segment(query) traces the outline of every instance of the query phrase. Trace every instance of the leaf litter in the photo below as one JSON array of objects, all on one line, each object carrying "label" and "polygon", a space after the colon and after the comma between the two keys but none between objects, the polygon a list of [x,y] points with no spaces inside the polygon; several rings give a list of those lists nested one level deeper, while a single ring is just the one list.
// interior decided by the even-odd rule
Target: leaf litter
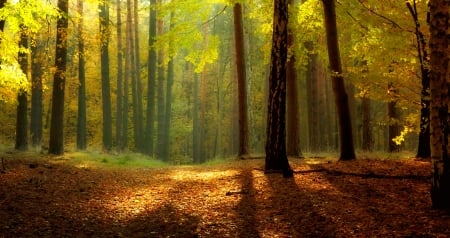
[{"label": "leaf litter", "polygon": [[287,179],[278,174],[263,174],[264,160],[233,160],[226,164],[205,166],[177,166],[158,169],[122,169],[80,168],[50,159],[34,161],[9,159],[6,171],[0,174],[0,237],[220,237],[450,237],[450,217],[447,213],[431,209],[429,189],[430,163],[412,159],[390,160],[363,159],[349,162],[325,161],[311,164],[301,159],[290,159],[295,172],[293,178]]}]

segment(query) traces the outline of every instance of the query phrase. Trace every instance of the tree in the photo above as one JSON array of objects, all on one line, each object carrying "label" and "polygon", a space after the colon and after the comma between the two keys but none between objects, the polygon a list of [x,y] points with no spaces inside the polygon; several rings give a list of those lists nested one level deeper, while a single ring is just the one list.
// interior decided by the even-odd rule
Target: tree
[{"label": "tree", "polygon": [[78,61],[79,59],[78,66],[78,77],[79,81],[78,92],[78,104],[77,127],[77,150],[85,150],[87,146],[86,137],[86,87],[85,64],[85,58],[83,26],[84,23],[83,18],[83,0],[78,0],[78,11],[80,18],[78,24]]},{"label": "tree", "polygon": [[422,87],[421,92],[421,97],[420,126],[420,130],[419,134],[418,147],[417,151],[416,158],[429,158],[431,154],[430,145],[430,94],[429,63],[428,50],[426,40],[424,34],[420,29],[420,24],[418,14],[416,1],[414,0],[412,5],[408,0],[406,4],[415,23],[415,32],[416,36],[417,48],[418,57],[420,62],[421,80]]},{"label": "tree", "polygon": [[116,121],[116,142],[117,150],[120,151],[123,149],[123,145],[124,137],[122,128],[123,122],[126,118],[125,116],[124,118],[123,101],[123,56],[122,35],[122,31],[121,8],[121,0],[117,0],[116,4],[117,20],[117,49],[118,47],[117,54],[117,87],[116,92],[117,96]]},{"label": "tree", "polygon": [[135,64],[134,77],[136,89],[135,91],[136,103],[134,106],[135,110],[135,128],[137,128],[137,133],[136,137],[137,137],[136,145],[139,151],[144,152],[144,144],[143,121],[143,115],[142,88],[142,84],[140,72],[141,67],[140,58],[140,52],[139,29],[139,20],[138,7],[139,0],[134,0],[133,7],[134,25],[133,23],[134,35],[134,62]]},{"label": "tree", "polygon": [[151,156],[153,155],[153,144],[155,112],[155,97],[156,75],[156,71],[157,59],[155,46],[156,38],[156,0],[150,0],[149,23],[149,40],[148,44],[149,48],[148,57],[148,80],[147,103],[147,117],[145,134],[145,143],[146,153]]},{"label": "tree", "polygon": [[449,106],[448,81],[449,68],[448,63],[450,59],[449,44],[449,22],[450,16],[449,14],[450,2],[441,0],[429,0],[430,19],[429,23],[430,29],[430,86],[431,100],[430,104],[431,108],[430,115],[430,130],[432,175],[431,180],[431,197],[433,208],[450,210],[450,163],[448,137],[449,137],[448,106]]},{"label": "tree", "polygon": [[43,56],[42,52],[44,48],[42,41],[35,39],[35,43],[31,45],[31,79],[32,83],[31,92],[31,102],[30,125],[30,130],[31,142],[32,146],[36,147],[40,147],[41,145],[43,130],[43,118],[42,120],[43,112],[43,85],[42,81],[43,73],[42,67],[43,69]]},{"label": "tree", "polygon": [[330,65],[333,88],[338,115],[339,124],[340,160],[351,160],[356,158],[354,150],[352,132],[351,119],[348,101],[348,96],[345,89],[344,80],[342,73],[342,68],[340,58],[336,21],[335,0],[322,0],[323,4],[328,52],[329,62]]},{"label": "tree", "polygon": [[285,124],[286,102],[286,72],[287,68],[288,32],[287,26],[288,22],[288,0],[274,0],[274,7],[273,30],[270,70],[269,79],[268,113],[267,122],[267,134],[265,150],[266,151],[265,168],[265,172],[282,172],[284,177],[293,177],[293,172],[289,164],[286,152],[286,129]]},{"label": "tree", "polygon": [[[165,77],[164,72],[165,74],[164,61],[164,49],[159,49],[158,54],[158,65],[157,88],[157,145],[155,150],[155,154],[156,158],[164,160],[169,158],[164,158],[163,153],[165,140],[164,142],[165,124],[166,124],[165,117],[165,106],[164,95]],[[164,22],[161,20],[157,20],[157,34],[162,36],[163,32],[163,28]]]},{"label": "tree", "polygon": [[[21,89],[18,94],[18,98],[16,128],[16,138],[15,149],[20,150],[28,150],[28,135],[27,131],[28,127],[28,116],[27,103],[28,105],[27,92],[23,89]],[[19,46],[22,50],[18,53],[18,59],[21,69],[25,75],[28,75],[28,54],[24,52],[28,47],[28,33],[26,27],[21,26]]]},{"label": "tree", "polygon": [[[286,83],[287,87],[287,139],[287,155],[295,157],[303,157],[300,147],[299,122],[299,114],[298,107],[299,109],[297,80],[296,65],[296,59],[294,49],[287,63]],[[293,50],[294,44],[294,38],[293,25],[289,23],[288,28],[288,47]],[[293,6],[294,2],[293,0],[289,0],[289,5]]]},{"label": "tree", "polygon": [[239,108],[238,112],[239,130],[239,144],[238,157],[243,158],[249,154],[249,147],[248,137],[249,131],[248,127],[247,100],[246,70],[243,26],[242,7],[240,3],[235,3],[233,8],[234,24],[235,54],[237,76],[238,86],[238,102]]},{"label": "tree", "polygon": [[65,77],[67,58],[67,48],[68,8],[68,0],[58,0],[58,8],[62,15],[57,21],[56,45],[55,54],[55,66],[56,70],[54,74],[53,84],[52,99],[51,125],[50,128],[49,153],[52,154],[60,155],[64,153],[63,135],[64,103],[65,82],[66,76]]},{"label": "tree", "polygon": [[109,16],[109,0],[102,0],[99,4],[100,37],[101,41],[100,40],[101,68],[102,94],[103,128],[103,146],[106,151],[110,151],[112,148],[112,135],[111,102],[110,89],[109,66],[109,41],[110,37]]}]

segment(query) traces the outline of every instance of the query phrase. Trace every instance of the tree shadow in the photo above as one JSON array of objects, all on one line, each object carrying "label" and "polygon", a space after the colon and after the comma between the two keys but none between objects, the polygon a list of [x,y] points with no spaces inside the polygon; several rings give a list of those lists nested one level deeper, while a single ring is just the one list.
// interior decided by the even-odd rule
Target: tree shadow
[{"label": "tree shadow", "polygon": [[256,204],[256,200],[255,196],[256,192],[253,185],[253,175],[251,169],[246,168],[241,171],[240,178],[241,190],[238,192],[241,197],[239,202],[235,209],[237,214],[239,224],[236,232],[238,237],[256,238],[260,237],[257,227],[256,212],[257,207]]},{"label": "tree shadow", "polygon": [[117,235],[127,237],[182,237],[191,238],[198,237],[196,230],[199,222],[199,218],[178,210],[169,204],[166,204],[158,209],[151,211],[145,211],[130,221],[114,229],[114,233]]},{"label": "tree shadow", "polygon": [[267,174],[268,183],[272,192],[270,196],[267,200],[265,215],[267,220],[272,223],[277,236],[286,237],[336,237],[336,226],[325,211],[321,206],[322,201],[328,199],[322,197],[317,192],[307,188],[300,188],[297,183],[302,183],[295,181],[302,178],[297,174],[292,178],[283,178],[278,174]]}]

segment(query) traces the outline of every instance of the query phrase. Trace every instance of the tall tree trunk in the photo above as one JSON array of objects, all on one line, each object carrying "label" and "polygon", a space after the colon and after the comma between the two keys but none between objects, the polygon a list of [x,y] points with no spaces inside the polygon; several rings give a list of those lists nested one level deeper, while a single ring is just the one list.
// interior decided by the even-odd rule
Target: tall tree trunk
[{"label": "tall tree trunk", "polygon": [[318,73],[318,57],[317,53],[314,53],[314,47],[313,42],[309,41],[305,43],[305,47],[308,51],[308,59],[306,75],[307,94],[308,116],[308,133],[309,151],[315,153],[320,151],[319,140],[320,133],[319,132],[319,102],[318,87],[317,83],[319,74]]},{"label": "tall tree trunk", "polygon": [[83,0],[78,0],[78,11],[80,18],[78,24],[78,61],[79,59],[78,66],[78,76],[79,80],[78,97],[78,106],[77,129],[77,150],[85,150],[87,146],[86,135],[86,128],[87,124],[86,119],[86,90],[85,67],[85,61],[84,54],[85,56],[84,44],[83,23],[84,25],[83,14]]},{"label": "tall tree trunk", "polygon": [[101,68],[102,90],[102,98],[103,120],[103,146],[106,151],[110,151],[112,148],[112,121],[111,102],[110,89],[109,66],[109,40],[110,36],[109,17],[109,0],[103,0],[100,4],[99,8],[100,8],[99,14],[100,22],[100,32],[101,44],[100,48],[101,54]]},{"label": "tall tree trunk", "polygon": [[243,24],[242,7],[240,3],[235,3],[233,8],[234,22],[234,30],[235,50],[236,54],[235,55],[237,75],[238,85],[238,102],[239,108],[238,112],[239,122],[239,144],[238,157],[245,158],[249,153],[249,141],[248,117],[247,96],[246,73],[245,53],[244,38]]},{"label": "tall tree trunk", "polygon": [[122,125],[123,127],[123,121],[128,119],[123,115],[125,114],[124,110],[123,99],[124,95],[123,94],[123,54],[122,35],[122,31],[121,0],[116,0],[117,24],[117,81],[117,87],[116,92],[117,96],[116,123],[116,142],[117,150],[120,151],[123,149],[123,142],[124,138],[123,130]]},{"label": "tall tree trunk", "polygon": [[[164,145],[164,141],[165,115],[164,87],[165,82],[164,67],[164,50],[160,49],[158,53],[158,70],[157,101],[157,146],[155,152],[156,158],[164,160],[163,155]],[[163,26],[164,22],[162,20],[158,20],[157,25],[157,34],[162,36],[163,32]]]},{"label": "tall tree trunk", "polygon": [[135,103],[136,111],[136,115],[135,124],[136,128],[138,128],[137,133],[138,143],[136,143],[140,152],[144,152],[144,144],[143,121],[143,106],[142,87],[143,89],[141,78],[140,52],[139,33],[139,22],[138,7],[139,0],[134,0],[133,8],[134,14],[134,22],[133,26],[134,32],[134,49],[135,49],[134,53],[135,65],[134,70],[135,76],[134,76],[136,83],[135,82],[136,88],[136,105]]},{"label": "tall tree trunk", "polygon": [[286,127],[285,123],[286,107],[286,74],[287,64],[288,42],[288,31],[287,27],[288,21],[288,4],[287,0],[274,0],[274,10],[272,44],[269,83],[268,111],[267,124],[267,134],[265,150],[266,151],[265,168],[265,172],[282,172],[285,177],[292,177],[293,173],[288,161],[286,150]]},{"label": "tall tree trunk", "polygon": [[31,143],[33,147],[39,147],[41,146],[43,130],[43,92],[42,77],[43,73],[42,69],[43,67],[42,62],[42,51],[44,47],[41,44],[37,39],[36,43],[31,45],[31,76],[32,80],[31,97],[30,133],[31,135]]},{"label": "tall tree trunk", "polygon": [[[15,149],[20,150],[28,150],[28,135],[27,131],[28,127],[28,109],[27,111],[28,106],[27,93],[21,89],[18,94],[17,116],[16,125],[16,138]],[[28,72],[28,54],[23,52],[19,52],[18,59],[21,69],[27,78]],[[28,42],[27,29],[22,26],[21,28],[19,46],[21,48],[28,48]]]},{"label": "tall tree trunk", "polygon": [[[55,66],[56,70],[54,75],[53,86],[52,101],[51,124],[50,128],[49,153],[52,154],[60,155],[64,153],[63,135],[64,103],[65,81],[65,77],[67,58],[67,39],[68,17],[62,17],[57,20],[55,60]],[[68,15],[68,0],[58,0],[58,8],[63,15]]]},{"label": "tall tree trunk", "polygon": [[[172,57],[168,62],[166,91],[165,108],[165,113],[164,118],[165,124],[163,136],[163,142],[164,140],[163,147],[163,152],[162,157],[164,161],[168,161],[169,160],[170,150],[170,134],[171,124],[172,92],[172,88],[174,80],[174,60]],[[173,25],[173,20],[174,12],[172,12],[171,15],[171,21],[170,28],[173,28],[174,24]],[[173,43],[169,42],[169,51]]]},{"label": "tall tree trunk", "polygon": [[335,0],[322,0],[323,3],[327,42],[329,60],[331,71],[331,75],[338,115],[339,123],[340,159],[341,160],[351,160],[356,158],[354,150],[351,122],[350,110],[349,107],[348,96],[345,89],[339,50],[337,30],[335,6]]},{"label": "tall tree trunk", "polygon": [[449,145],[448,141],[449,131],[448,116],[449,97],[448,78],[449,68],[448,63],[450,59],[449,44],[449,21],[450,17],[448,9],[450,8],[450,2],[441,0],[429,0],[430,20],[430,48],[431,52],[430,59],[430,81],[431,103],[430,128],[432,176],[431,179],[431,193],[432,207],[439,209],[445,209],[450,211],[450,170]]},{"label": "tall tree trunk", "polygon": [[[303,157],[302,152],[300,147],[299,114],[298,88],[297,85],[296,59],[294,47],[294,33],[292,28],[292,24],[288,24],[288,47],[292,49],[292,53],[287,63],[286,86],[287,84],[287,133],[287,155],[294,157]],[[293,7],[294,1],[293,0],[289,0],[288,4]]]},{"label": "tall tree trunk", "polygon": [[202,138],[200,121],[199,114],[199,106],[200,102],[199,97],[199,82],[197,73],[194,73],[193,98],[193,144],[192,142],[193,148],[193,162],[197,164],[199,164],[203,162],[202,144]]},{"label": "tall tree trunk", "polygon": [[157,58],[156,51],[154,47],[156,40],[156,0],[150,0],[149,23],[149,37],[148,68],[148,79],[147,102],[147,114],[145,142],[146,152],[148,155],[152,156],[154,152],[154,145],[153,147],[154,139],[154,131],[155,109],[155,96],[156,76]]},{"label": "tall tree trunk", "polygon": [[418,144],[418,148],[416,158],[428,158],[431,156],[430,141],[430,92],[429,65],[430,65],[427,48],[427,44],[424,35],[420,29],[420,23],[418,18],[418,14],[417,10],[416,1],[414,0],[412,6],[409,1],[405,2],[415,23],[415,30],[418,56],[420,63],[422,88],[421,93],[421,102],[420,125],[420,130]]}]

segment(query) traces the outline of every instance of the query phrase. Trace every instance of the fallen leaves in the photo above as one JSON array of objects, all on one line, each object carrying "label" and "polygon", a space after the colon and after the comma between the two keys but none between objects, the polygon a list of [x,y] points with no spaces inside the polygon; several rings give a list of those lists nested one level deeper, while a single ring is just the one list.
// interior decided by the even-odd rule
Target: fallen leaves
[{"label": "fallen leaves", "polygon": [[443,212],[432,210],[429,195],[429,183],[426,179],[430,174],[429,163],[412,160],[360,160],[349,162],[334,162],[309,164],[302,160],[291,160],[295,178],[287,179],[278,174],[266,174],[261,170],[264,160],[233,161],[226,165],[173,167],[161,169],[98,169],[73,167],[60,162],[54,164],[51,160],[31,161],[38,166],[29,167],[30,161],[24,160],[9,164],[6,172],[0,176],[0,237],[82,236],[105,237],[383,237],[441,237],[450,236],[450,217]]}]

